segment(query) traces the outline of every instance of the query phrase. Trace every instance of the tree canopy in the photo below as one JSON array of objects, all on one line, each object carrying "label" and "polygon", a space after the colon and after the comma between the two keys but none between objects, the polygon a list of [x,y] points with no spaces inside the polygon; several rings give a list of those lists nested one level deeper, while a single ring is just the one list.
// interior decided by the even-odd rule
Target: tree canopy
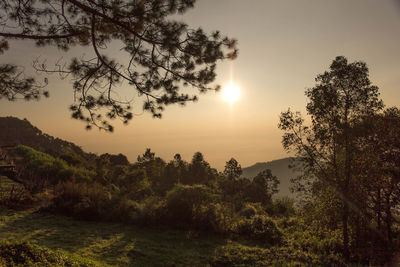
[{"label": "tree canopy", "polygon": [[[132,119],[132,102],[120,99],[115,89],[123,83],[127,83],[138,93],[138,97],[143,100],[143,109],[150,112],[155,117],[160,118],[166,105],[175,103],[184,104],[189,101],[197,101],[197,94],[192,94],[184,90],[186,86],[196,88],[201,93],[211,90],[218,90],[219,86],[210,86],[216,76],[216,61],[229,58],[234,59],[237,55],[236,40],[223,36],[217,31],[207,35],[201,28],[191,30],[186,23],[174,21],[171,17],[181,14],[194,7],[195,0],[65,0],[61,1],[51,0],[35,0],[27,1],[11,0],[0,2],[1,33],[0,50],[1,54],[10,47],[9,40],[32,40],[40,47],[52,46],[67,52],[73,46],[87,47],[93,51],[90,57],[73,57],[68,65],[58,64],[52,68],[41,62],[33,62],[36,71],[48,74],[55,73],[72,79],[75,101],[70,107],[73,118],[86,122],[88,130],[93,126],[109,131],[114,130],[108,121],[119,117],[125,123]],[[12,100],[22,97],[26,99],[37,99],[42,95],[48,96],[48,92],[43,90],[44,84],[40,84],[32,77],[25,77],[19,67],[12,64],[1,64],[0,69],[0,80],[5,86],[0,91],[0,98]],[[110,47],[118,46],[125,60],[109,58]]]}]

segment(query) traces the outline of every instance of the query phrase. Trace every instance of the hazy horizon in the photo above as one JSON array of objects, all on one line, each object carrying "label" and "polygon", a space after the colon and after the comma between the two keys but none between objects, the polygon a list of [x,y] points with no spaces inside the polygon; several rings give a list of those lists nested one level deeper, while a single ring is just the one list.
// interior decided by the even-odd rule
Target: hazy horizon
[{"label": "hazy horizon", "polygon": [[[326,71],[334,58],[340,55],[346,56],[350,62],[358,60],[365,61],[369,68],[371,82],[380,88],[381,96],[387,106],[400,105],[400,55],[397,50],[400,39],[400,5],[395,0],[377,1],[372,0],[310,1],[255,0],[250,2],[238,0],[198,0],[194,9],[178,19],[187,22],[192,28],[201,27],[209,33],[214,30],[238,39],[239,56],[234,62],[224,62],[218,65],[216,83],[226,85],[232,80],[241,90],[241,98],[232,105],[222,100],[221,94],[210,93],[200,96],[198,103],[189,103],[184,107],[168,106],[161,120],[154,119],[148,113],[135,116],[128,126],[123,126],[121,122],[114,120],[115,132],[111,134],[95,130],[86,131],[82,122],[70,119],[68,107],[73,101],[72,84],[66,79],[61,81],[56,75],[51,76],[49,87],[51,97],[37,102],[20,102],[12,103],[1,100],[0,115],[26,118],[35,126],[44,132],[79,145],[87,152],[102,153],[124,153],[132,162],[149,147],[160,157],[170,161],[175,153],[179,153],[188,161],[196,151],[201,151],[212,166],[221,169],[230,158],[234,157],[244,167],[289,156],[283,149],[281,143],[281,132],[277,127],[280,112],[289,108],[303,112],[307,100],[303,90],[314,85],[314,78],[320,73]],[[12,49],[1,56],[3,63],[13,62],[26,66],[26,71],[32,73],[31,62],[36,58],[46,59],[49,65],[53,64],[64,54],[54,49],[37,49],[29,42],[13,43]],[[130,89],[123,85],[120,94],[129,98],[133,95],[125,92]],[[78,56],[83,52],[72,48],[71,53]],[[141,101],[134,112],[140,114]]]}]

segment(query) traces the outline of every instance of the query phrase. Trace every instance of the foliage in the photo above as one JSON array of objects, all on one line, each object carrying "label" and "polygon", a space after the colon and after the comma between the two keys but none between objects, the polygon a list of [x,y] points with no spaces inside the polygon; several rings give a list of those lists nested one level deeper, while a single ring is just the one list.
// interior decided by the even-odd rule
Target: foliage
[{"label": "foliage", "polygon": [[94,176],[94,173],[82,167],[70,167],[63,159],[55,158],[45,153],[40,152],[26,146],[19,145],[16,149],[16,154],[20,157],[19,162],[17,162],[19,176],[21,177],[25,186],[32,192],[41,192],[46,186],[53,185],[53,186],[61,182],[72,180],[80,181],[89,180]]},{"label": "foliage", "polygon": [[265,205],[269,204],[271,202],[272,196],[278,192],[279,181],[277,177],[272,175],[271,170],[268,169],[261,172],[254,177],[251,182],[245,190],[246,194],[245,199],[250,202],[259,202]]},{"label": "foliage", "polygon": [[65,266],[96,266],[88,260],[77,259],[68,256],[61,252],[57,251],[55,252],[48,249],[33,245],[29,243],[23,242],[21,243],[8,243],[0,245],[0,265],[3,266],[58,266],[62,267]]},{"label": "foliage", "polygon": [[[343,255],[346,260],[350,261],[351,253],[357,251],[356,247],[361,245],[361,229],[365,230],[374,222],[365,220],[368,213],[366,198],[367,191],[362,192],[361,166],[360,162],[362,158],[368,159],[361,151],[367,144],[359,129],[367,117],[376,116],[383,108],[383,103],[379,98],[378,87],[371,85],[367,65],[363,62],[348,63],[346,57],[337,57],[330,66],[330,70],[317,76],[315,87],[306,90],[306,96],[310,99],[306,107],[311,119],[311,126],[304,126],[304,120],[299,112],[294,113],[289,110],[281,114],[279,126],[284,132],[282,143],[285,149],[294,152],[301,160],[305,167],[305,173],[297,179],[299,189],[308,190],[309,198],[319,209],[322,219],[331,218],[330,223],[331,230],[342,227]],[[351,238],[355,238],[356,246],[351,248],[350,244]],[[357,222],[355,226],[352,222]],[[389,243],[393,242],[389,239]]]},{"label": "foliage", "polygon": [[[73,88],[78,100],[70,108],[73,118],[85,121],[89,130],[93,125],[110,132],[114,128],[108,123],[109,119],[121,118],[125,124],[132,119],[131,103],[115,98],[114,90],[124,82],[131,86],[143,100],[143,109],[152,113],[153,117],[160,117],[166,105],[177,103],[184,105],[188,101],[195,101],[198,97],[183,90],[186,85],[198,89],[200,93],[220,88],[210,86],[216,75],[216,62],[228,58],[233,59],[237,56],[236,41],[223,36],[217,31],[208,35],[200,28],[191,30],[185,23],[176,21],[174,17],[194,7],[195,0],[107,1],[97,1],[87,0],[83,1],[71,0],[59,2],[55,0],[47,1],[29,1],[23,4],[17,0],[0,2],[3,29],[0,35],[3,39],[0,44],[0,52],[7,50],[11,39],[24,40],[34,40],[38,47],[55,47],[65,52],[75,46],[85,47],[91,50],[89,57],[73,57],[69,63],[59,63],[53,68],[49,68],[45,62],[34,61],[35,71],[47,73],[58,73],[63,78],[69,76],[73,82]],[[4,72],[0,78],[7,86],[0,95],[13,100],[18,93],[27,98],[40,96],[40,87],[33,78],[13,79],[13,77],[20,78],[13,64],[2,64],[0,68]],[[127,60],[115,60],[108,57],[110,50],[106,48],[116,46],[120,46],[120,57]]]},{"label": "foliage", "polygon": [[251,247],[230,243],[217,249],[211,262],[211,266],[288,266],[298,267],[303,266],[345,266],[342,260],[335,255],[325,255],[321,257],[320,255],[304,250],[290,246],[272,247],[268,248],[256,247]]},{"label": "foliage", "polygon": [[264,215],[254,215],[253,217],[240,219],[237,223],[234,230],[237,233],[252,239],[264,242],[265,244],[275,245],[279,244],[282,240],[282,234],[272,219]]},{"label": "foliage", "polygon": [[295,201],[292,199],[288,197],[280,197],[272,200],[272,205],[270,205],[267,209],[269,214],[280,217],[280,216],[287,217],[291,217],[295,215],[296,213],[295,205]]},{"label": "foliage", "polygon": [[278,192],[277,188],[279,181],[276,176],[273,176],[270,170],[268,169],[261,172],[255,177],[251,180],[247,178],[238,178],[232,179],[232,177],[226,176],[219,177],[217,185],[218,189],[221,191],[223,199],[228,202],[233,204],[235,206],[235,210],[237,211],[241,210],[246,202],[257,203],[261,203],[264,208],[270,207],[272,203],[272,196]]},{"label": "foliage", "polygon": [[227,162],[226,163],[224,171],[224,175],[230,179],[237,179],[241,176],[242,172],[242,169],[239,163],[233,158],[232,158]]},{"label": "foliage", "polygon": [[111,212],[111,211],[115,211],[115,207],[112,202],[112,198],[110,192],[103,186],[97,183],[79,183],[67,182],[65,183],[60,183],[55,190],[56,197],[54,198],[53,203],[49,210],[56,212],[89,220],[108,220],[115,218]]},{"label": "foliage", "polygon": [[187,168],[189,168],[183,177],[182,184],[190,185],[201,184],[208,185],[212,185],[217,175],[217,171],[211,167],[209,163],[205,160],[203,154],[200,152],[196,152],[193,156],[191,161]]},{"label": "foliage", "polygon": [[177,184],[172,190],[167,193],[166,198],[166,207],[168,216],[170,221],[178,225],[190,225],[198,222],[203,212],[203,208],[213,202],[214,197],[210,189],[203,185],[194,185],[192,186]]},{"label": "foliage", "polygon": [[4,176],[0,176],[0,206],[11,208],[18,208],[22,207],[27,206],[32,203],[32,198],[28,191],[20,184],[15,182]]},{"label": "foliage", "polygon": [[244,218],[249,219],[254,216],[257,215],[266,215],[266,213],[264,207],[260,204],[262,203],[245,203],[245,204],[241,210],[239,211],[239,215]]}]

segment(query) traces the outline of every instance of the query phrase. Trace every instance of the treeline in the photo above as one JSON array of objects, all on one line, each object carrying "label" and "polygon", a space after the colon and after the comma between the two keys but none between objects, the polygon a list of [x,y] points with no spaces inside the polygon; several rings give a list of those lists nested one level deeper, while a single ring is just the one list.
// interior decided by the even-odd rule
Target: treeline
[{"label": "treeline", "polygon": [[[277,193],[278,179],[268,170],[261,172],[253,179],[240,178],[242,171],[239,163],[233,158],[227,162],[223,172],[219,172],[208,164],[200,152],[194,154],[191,162],[184,161],[178,153],[171,162],[166,162],[157,156],[149,149],[139,156],[136,163],[132,164],[122,154],[116,155],[104,154],[96,158],[95,163],[91,165],[76,158],[69,157],[68,162],[64,159],[54,157],[25,146],[18,146],[15,152],[20,158],[18,171],[27,189],[34,193],[53,188],[55,197],[53,207],[56,211],[88,219],[101,220],[144,221],[159,224],[166,220],[179,227],[193,226],[219,232],[228,231],[227,226],[221,222],[233,219],[234,215],[239,212],[251,212],[262,215],[271,214],[278,216],[293,213],[293,203],[288,199],[273,200],[272,196]],[[214,216],[214,218],[200,218],[203,216]]]},{"label": "treeline", "polygon": [[203,231],[231,238],[245,239],[261,246],[261,250],[243,249],[238,256],[238,248],[224,247],[216,252],[214,265],[226,264],[230,265],[241,264],[260,265],[264,264],[341,265],[339,238],[326,236],[316,237],[316,229],[309,228],[303,218],[299,216],[292,199],[273,197],[277,192],[279,181],[269,170],[264,170],[254,177],[243,178],[240,164],[233,158],[227,162],[223,172],[219,172],[211,167],[200,152],[195,153],[190,162],[184,161],[178,153],[169,163],[163,160],[148,148],[132,165],[123,154],[116,155],[104,154],[96,157],[95,162],[81,161],[79,155],[65,159],[54,157],[26,146],[18,146],[14,152],[19,158],[18,167],[20,177],[35,203],[42,201],[41,212],[48,212],[70,216],[82,220],[110,221],[195,231]]}]

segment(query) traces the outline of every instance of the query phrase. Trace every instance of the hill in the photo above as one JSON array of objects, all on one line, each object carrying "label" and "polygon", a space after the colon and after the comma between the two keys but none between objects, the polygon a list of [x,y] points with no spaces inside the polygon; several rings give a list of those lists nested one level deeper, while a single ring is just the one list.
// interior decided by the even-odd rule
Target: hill
[{"label": "hill", "polygon": [[299,174],[299,171],[295,171],[289,167],[293,162],[293,158],[285,158],[281,159],[275,160],[268,162],[263,162],[257,163],[253,165],[242,169],[243,170],[242,177],[246,177],[251,178],[255,177],[258,173],[266,169],[270,169],[273,175],[277,176],[280,181],[279,190],[278,196],[285,196],[294,197],[294,194],[290,192],[290,185],[291,187],[290,179],[293,178]]},{"label": "hill", "polygon": [[[21,120],[21,119],[14,117],[0,117],[0,147],[5,146],[11,146],[22,145],[30,147],[36,150],[64,160],[71,165],[79,165],[88,167],[89,165],[94,166],[97,156],[93,153],[88,153],[84,151],[78,146],[73,143],[54,137],[42,132],[41,130],[34,126],[26,119]],[[107,158],[110,164],[114,164],[127,165],[129,162],[125,155],[121,154],[116,155],[105,153],[99,157],[102,158]]]},{"label": "hill", "polygon": [[89,156],[80,147],[70,142],[57,138],[55,138],[43,132],[39,129],[31,124],[27,119],[21,119],[14,117],[0,117],[0,146],[26,145],[42,152],[47,153],[53,156],[59,156],[69,150],[81,156]]}]

